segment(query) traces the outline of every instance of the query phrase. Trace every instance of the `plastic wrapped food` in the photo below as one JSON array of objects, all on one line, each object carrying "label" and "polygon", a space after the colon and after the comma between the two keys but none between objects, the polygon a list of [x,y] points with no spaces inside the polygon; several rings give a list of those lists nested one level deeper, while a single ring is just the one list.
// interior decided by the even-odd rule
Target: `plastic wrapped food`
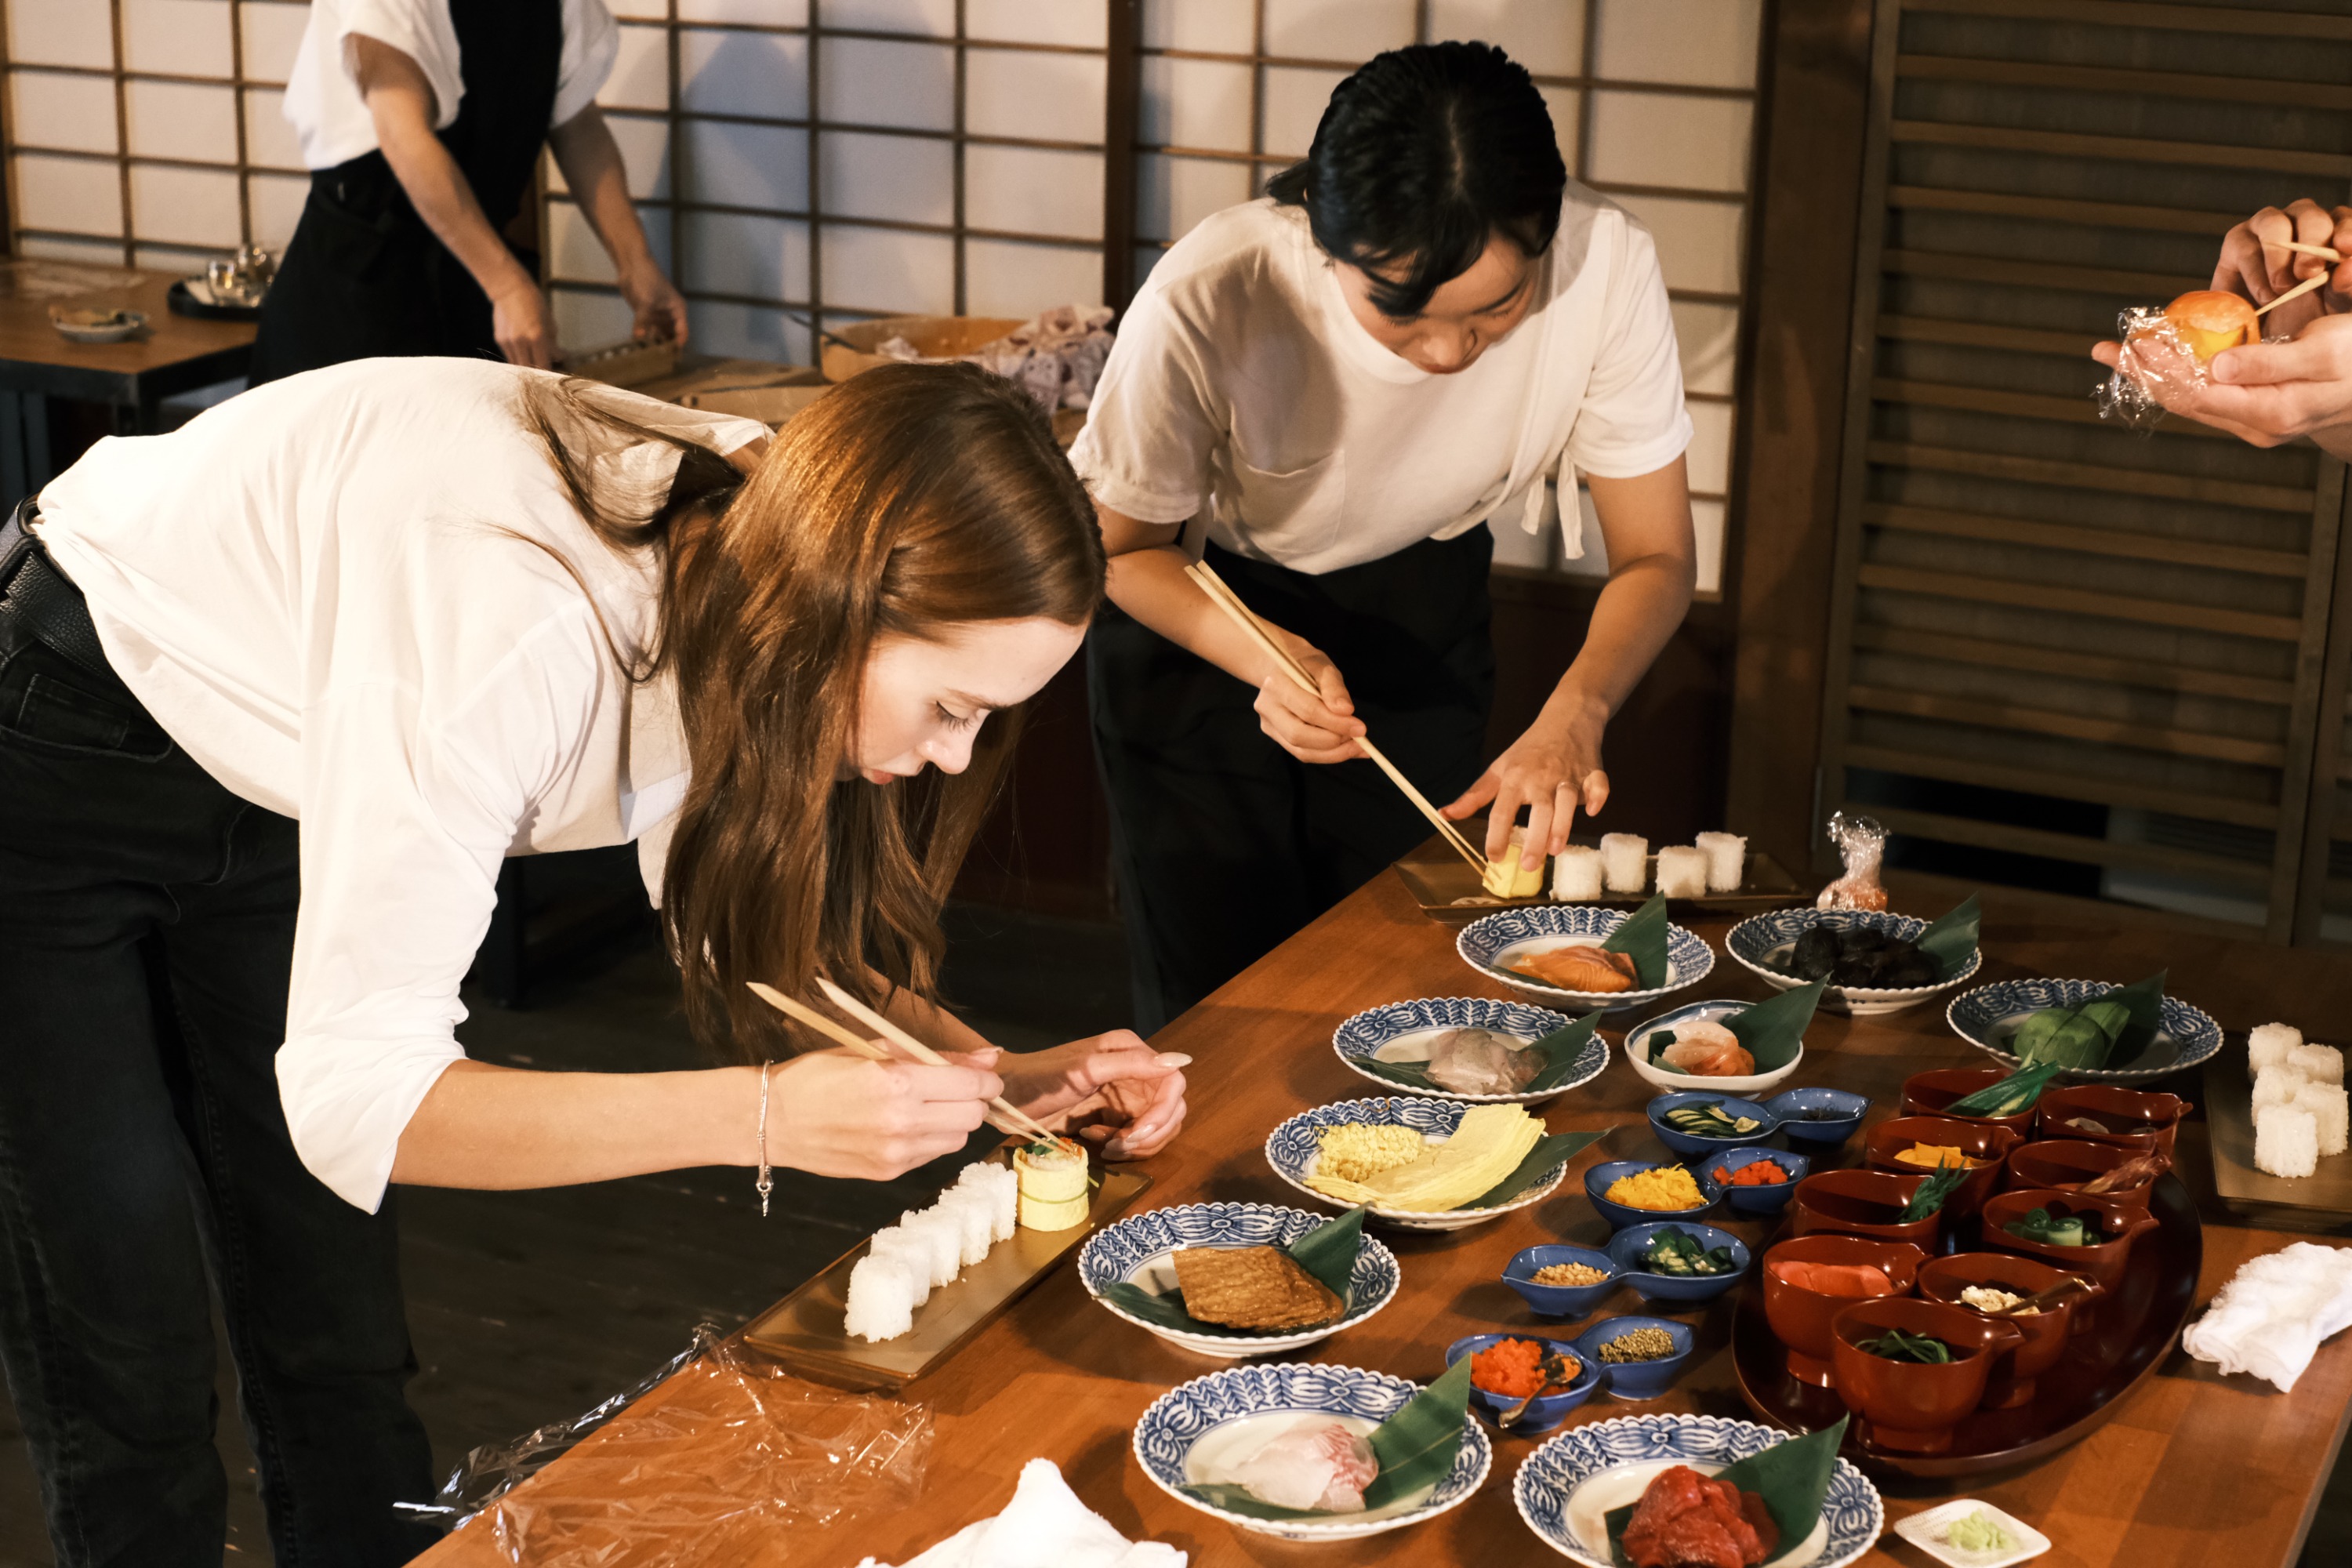
[{"label": "plastic wrapped food", "polygon": [[1818,909],[1885,910],[1889,901],[1880,879],[1887,830],[1870,816],[1839,811],[1832,816],[1827,826],[1828,836],[1840,853],[1845,874],[1824,888],[1817,900]]},{"label": "plastic wrapped food", "polygon": [[[451,1475],[433,1504],[410,1510],[488,1538],[500,1560],[518,1564],[562,1563],[576,1568],[656,1562],[678,1567],[794,1561],[794,1534],[845,1516],[879,1515],[908,1506],[922,1490],[932,1436],[931,1413],[920,1403],[841,1392],[801,1381],[704,1324],[690,1349],[636,1387],[606,1400],[576,1419],[540,1428],[511,1443],[476,1448]],[[562,1468],[541,1474],[559,1457]]]},{"label": "plastic wrapped food", "polygon": [[2180,296],[2162,310],[2142,307],[2128,308],[2118,316],[2117,339],[2121,345],[2116,366],[2096,395],[2102,415],[2138,428],[2151,428],[2165,414],[2161,395],[2168,389],[2199,389],[2210,384],[2210,360],[2225,348],[2263,342],[2252,305],[2237,296],[2211,290],[2196,290]]}]

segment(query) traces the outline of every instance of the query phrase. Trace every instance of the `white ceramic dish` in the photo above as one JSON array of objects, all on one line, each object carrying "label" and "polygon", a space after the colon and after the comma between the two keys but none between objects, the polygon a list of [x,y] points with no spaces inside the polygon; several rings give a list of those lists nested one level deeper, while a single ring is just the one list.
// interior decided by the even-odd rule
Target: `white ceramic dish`
[{"label": "white ceramic dish", "polygon": [[[1897,1535],[1948,1568],[2010,1568],[2050,1551],[2053,1543],[2046,1536],[1993,1505],[1972,1499],[1958,1499],[1898,1521],[1893,1527]],[[2016,1548],[2003,1552],[1969,1552],[1953,1545],[1943,1537],[1950,1524],[1979,1510],[2019,1542]]]},{"label": "white ceramic dish", "polygon": [[1801,1045],[1788,1064],[1766,1073],[1723,1077],[1705,1077],[1675,1072],[1654,1065],[1648,1059],[1654,1037],[1663,1031],[1671,1039],[1674,1026],[1689,1021],[1716,1021],[1745,1011],[1755,1004],[1742,1001],[1711,1001],[1690,1004],[1646,1021],[1628,1032],[1623,1053],[1630,1067],[1647,1082],[1664,1091],[1706,1091],[1740,1099],[1757,1100],[1778,1089],[1801,1065],[1805,1055]]},{"label": "white ceramic dish", "polygon": [[121,311],[121,321],[104,326],[86,326],[68,323],[53,312],[50,318],[54,329],[70,341],[89,344],[110,344],[127,341],[144,331],[150,322],[145,312],[134,310]]},{"label": "white ceramic dish", "polygon": [[[1929,922],[1912,917],[1876,911],[1800,910],[1763,912],[1740,921],[1725,936],[1725,949],[1735,960],[1780,991],[1790,990],[1807,983],[1772,965],[1784,959],[1804,931],[1812,927],[1878,926],[1904,939],[1916,939]],[[1948,980],[1922,987],[1889,988],[1825,985],[1820,1002],[1821,1010],[1857,1016],[1875,1016],[1899,1013],[1966,983],[1980,970],[1981,948],[1972,952],[1963,970]]]}]

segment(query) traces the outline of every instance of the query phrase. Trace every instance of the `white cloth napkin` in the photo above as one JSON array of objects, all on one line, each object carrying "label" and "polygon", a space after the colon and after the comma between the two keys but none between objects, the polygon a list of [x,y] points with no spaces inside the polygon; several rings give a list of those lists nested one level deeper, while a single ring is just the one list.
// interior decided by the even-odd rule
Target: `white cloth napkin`
[{"label": "white cloth napkin", "polygon": [[[1036,1458],[1024,1467],[1011,1504],[994,1518],[975,1522],[909,1560],[902,1568],[1186,1568],[1187,1553],[1160,1542],[1129,1542],[1108,1522],[1085,1506],[1065,1482],[1053,1461]],[[887,1568],[870,1556],[858,1568]]]},{"label": "white cloth napkin", "polygon": [[2283,1392],[2290,1391],[2324,1340],[2352,1324],[2352,1250],[2297,1242],[2278,1252],[2249,1259],[2217,1295],[2205,1315],[2183,1331],[2182,1345],[2195,1358],[2218,1363],[2224,1373],[2249,1373],[2270,1381]]}]

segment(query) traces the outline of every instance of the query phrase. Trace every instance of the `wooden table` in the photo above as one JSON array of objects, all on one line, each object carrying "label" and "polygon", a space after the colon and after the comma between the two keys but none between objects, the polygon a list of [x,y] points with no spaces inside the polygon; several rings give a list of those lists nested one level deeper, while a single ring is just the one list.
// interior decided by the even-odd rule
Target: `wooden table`
[{"label": "wooden table", "polygon": [[[938,1435],[919,1506],[793,1535],[789,1551],[757,1562],[847,1565],[868,1554],[896,1563],[1004,1504],[1023,1461],[1052,1458],[1081,1497],[1131,1539],[1156,1538],[1189,1551],[1197,1568],[1239,1563],[1476,1563],[1553,1561],[1515,1513],[1510,1482],[1535,1440],[1498,1436],[1492,1475],[1470,1501],[1435,1521],[1343,1546],[1307,1547],[1234,1531],[1168,1497],[1142,1475],[1129,1447],[1133,1423],[1160,1393],[1216,1365],[1189,1356],[1091,1305],[1071,1268],[1060,1269],[909,1394],[932,1408]],[[2053,1537],[2047,1566],[2211,1564],[2260,1568],[2294,1563],[2344,1435],[2352,1391],[2352,1335],[2324,1346],[2291,1395],[2246,1376],[2229,1378],[2178,1352],[2089,1438],[2042,1465],[1957,1484],[1882,1479],[1891,1521],[1958,1494],[1990,1500]],[[1177,1145],[1148,1163],[1157,1184],[1138,1202],[1146,1208],[1206,1199],[1300,1201],[1267,1170],[1260,1149],[1270,1129],[1299,1109],[1377,1090],[1336,1061],[1328,1039],[1337,1021],[1368,1005],[1423,995],[1508,994],[1461,964],[1449,929],[1425,919],[1385,874],[1165,1030],[1155,1044],[1193,1055],[1191,1121]],[[1445,1235],[1385,1234],[1402,1263],[1403,1289],[1381,1314],[1303,1354],[1424,1380],[1438,1373],[1444,1346],[1465,1333],[1538,1325],[1497,1273],[1517,1248],[1557,1237],[1597,1245],[1607,1231],[1581,1193],[1580,1169],[1598,1159],[1662,1155],[1643,1118],[1652,1089],[1615,1060],[1599,1079],[1547,1108],[1552,1130],[1622,1129],[1578,1162],[1554,1197],[1487,1225]],[[2122,912],[2054,913],[2022,898],[1987,894],[1982,981],[2030,974],[2134,980],[2168,963],[2172,989],[2237,1030],[2276,1017],[2318,1026],[2347,1016],[2347,970],[2340,956],[2182,937]],[[1805,1079],[1858,1089],[1874,1097],[1874,1119],[1894,1113],[1904,1077],[1935,1066],[1984,1065],[1929,1005],[1882,1020],[1820,1016],[1808,1033]],[[1603,1420],[1638,1408],[1749,1417],[1731,1376],[1727,1301],[1677,1316],[1699,1322],[1701,1352],[1667,1398],[1637,1407],[1598,1399],[1570,1420]],[[2302,1238],[2238,1226],[2212,1205],[2200,1122],[2184,1131],[2181,1174],[2207,1208],[2200,1307],[2244,1260]],[[1714,973],[1689,996],[1763,997],[1764,984],[1721,953],[1724,920],[1697,926],[1719,952]],[[477,1522],[419,1559],[435,1568],[504,1563]],[[1919,1568],[1927,1560],[1889,1532],[1865,1561]],[[1929,915],[1949,904],[1939,893],[1903,900]],[[562,1489],[562,1461],[531,1485]],[[1765,1226],[1721,1219],[1755,1243]],[[1603,1310],[1640,1310],[1627,1290]],[[2175,1087],[2202,1098],[2195,1075]],[[2242,1070],[2226,1050],[2218,1070]]]}]

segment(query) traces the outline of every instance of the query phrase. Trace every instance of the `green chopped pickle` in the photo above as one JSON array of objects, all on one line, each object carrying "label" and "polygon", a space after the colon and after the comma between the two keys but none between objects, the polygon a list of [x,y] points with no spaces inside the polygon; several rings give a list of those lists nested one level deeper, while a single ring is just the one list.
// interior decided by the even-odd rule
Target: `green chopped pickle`
[{"label": "green chopped pickle", "polygon": [[2100,1245],[2105,1239],[2102,1232],[2082,1215],[2053,1216],[2047,1209],[2038,1207],[2004,1225],[2003,1229],[2012,1235],[2046,1245],[2073,1247]]},{"label": "green chopped pickle", "polygon": [[1722,1138],[1746,1135],[1758,1130],[1763,1124],[1754,1117],[1729,1117],[1721,1110],[1722,1100],[1671,1108],[1662,1113],[1662,1119],[1676,1131],[1694,1137]]},{"label": "green chopped pickle", "polygon": [[1676,1227],[1669,1226],[1656,1233],[1640,1259],[1644,1269],[1656,1274],[1684,1277],[1711,1277],[1734,1271],[1734,1255],[1728,1247],[1704,1248],[1698,1238]]},{"label": "green chopped pickle", "polygon": [[1957,1549],[1972,1552],[1995,1552],[2013,1550],[2018,1543],[1999,1523],[1981,1509],[1950,1523],[1945,1532],[1945,1539]]},{"label": "green chopped pickle", "polygon": [[1914,1334],[1899,1329],[1890,1329],[1874,1339],[1857,1342],[1857,1349],[1890,1361],[1933,1364],[1949,1363],[1953,1359],[1950,1348],[1945,1342],[1928,1335]]}]

